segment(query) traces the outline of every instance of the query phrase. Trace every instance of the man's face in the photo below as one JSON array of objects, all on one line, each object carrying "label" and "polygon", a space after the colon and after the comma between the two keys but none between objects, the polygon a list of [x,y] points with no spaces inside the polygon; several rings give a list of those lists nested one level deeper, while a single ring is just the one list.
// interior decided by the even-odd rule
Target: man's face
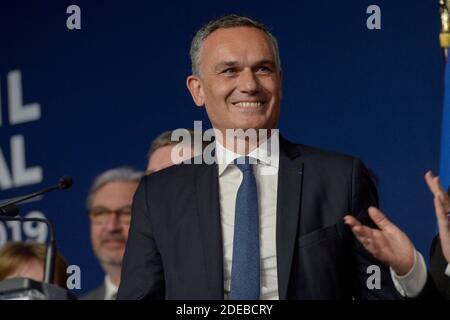
[{"label": "man's face", "polygon": [[168,146],[161,147],[155,150],[152,154],[149,160],[146,172],[149,173],[155,172],[161,170],[170,166],[174,164],[174,163],[171,158],[171,154],[173,146],[174,145],[166,145]]},{"label": "man's face", "polygon": [[216,30],[205,39],[200,54],[200,77],[192,76],[188,77],[187,84],[196,104],[200,106],[205,105],[209,118],[214,128],[219,129],[224,133],[226,129],[244,129],[253,128],[258,129],[262,128],[269,129],[276,128],[278,121],[281,96],[281,74],[276,65],[273,47],[267,35],[261,30],[250,27],[234,27]]},{"label": "man's face", "polygon": [[138,184],[134,182],[121,182],[117,181],[108,183],[96,191],[92,199],[92,203],[89,212],[91,231],[91,239],[94,251],[98,259],[103,263],[119,266],[121,265],[127,240],[131,216],[131,208],[133,196],[137,188]]}]

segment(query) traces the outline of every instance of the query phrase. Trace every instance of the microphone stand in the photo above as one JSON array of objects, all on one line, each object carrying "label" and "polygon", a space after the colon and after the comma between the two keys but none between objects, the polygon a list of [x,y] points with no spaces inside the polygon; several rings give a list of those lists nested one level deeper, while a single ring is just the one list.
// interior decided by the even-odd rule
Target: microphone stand
[{"label": "microphone stand", "polygon": [[[41,195],[48,192],[59,189],[63,190],[70,188],[73,182],[71,177],[67,176],[62,176],[59,181],[58,184],[48,187],[40,191],[27,195],[8,200],[0,203],[0,221],[16,221],[20,222],[21,230],[24,222],[33,222],[44,223],[47,225],[49,232],[49,239],[47,242],[44,266],[44,277],[40,291],[44,293],[47,298],[58,298],[65,299],[67,291],[54,285],[55,264],[56,252],[56,242],[54,226],[49,219],[39,218],[24,218],[19,216],[19,208],[16,204],[24,202],[24,201]],[[29,280],[25,283],[15,281],[20,279],[8,279],[12,281],[4,280],[3,283],[3,290],[6,292],[13,292],[10,290],[18,290],[16,288],[29,289],[33,281],[29,279],[21,279],[24,280]]]},{"label": "microphone stand", "polygon": [[53,224],[50,220],[46,219],[38,218],[24,218],[19,216],[15,217],[8,217],[0,216],[0,220],[7,221],[19,221],[22,228],[23,222],[32,222],[45,223],[49,230],[49,240],[46,249],[45,261],[44,266],[44,278],[42,282],[52,284],[54,283],[55,256],[56,256],[56,246],[55,233]]}]

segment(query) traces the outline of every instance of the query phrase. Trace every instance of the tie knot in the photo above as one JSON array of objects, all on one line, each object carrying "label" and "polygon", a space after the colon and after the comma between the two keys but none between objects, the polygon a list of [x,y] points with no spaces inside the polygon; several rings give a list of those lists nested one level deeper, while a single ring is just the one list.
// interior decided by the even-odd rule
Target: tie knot
[{"label": "tie knot", "polygon": [[234,160],[234,164],[243,172],[249,171],[252,170],[252,164],[255,164],[257,159],[246,156],[242,156],[244,157],[240,157]]}]

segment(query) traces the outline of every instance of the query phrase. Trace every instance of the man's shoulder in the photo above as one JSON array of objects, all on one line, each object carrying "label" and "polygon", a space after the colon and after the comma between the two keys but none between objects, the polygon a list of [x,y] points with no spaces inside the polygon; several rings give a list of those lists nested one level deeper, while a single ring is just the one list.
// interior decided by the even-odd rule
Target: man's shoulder
[{"label": "man's shoulder", "polygon": [[355,157],[351,155],[335,151],[302,144],[296,144],[300,149],[305,157],[312,157],[319,158],[328,159],[332,161],[352,161],[356,158]]},{"label": "man's shoulder", "polygon": [[149,194],[150,193],[154,193],[158,194],[170,192],[170,193],[176,190],[183,190],[191,188],[199,175],[198,172],[202,175],[206,172],[213,176],[216,171],[217,173],[217,166],[214,166],[203,163],[196,163],[192,162],[173,165],[171,166],[143,177],[141,182]]},{"label": "man's shoulder", "polygon": [[347,180],[357,176],[365,175],[376,182],[376,176],[365,165],[358,157],[344,153],[325,149],[303,144],[298,144],[290,142],[283,142],[280,146],[280,150],[284,149],[284,153],[292,158],[295,157],[295,161],[300,165],[302,165],[307,172],[315,174],[318,176],[325,177],[329,179],[334,177],[340,181],[343,179]]},{"label": "man's shoulder", "polygon": [[164,181],[168,179],[175,179],[184,180],[190,177],[194,177],[195,171],[199,166],[202,167],[209,166],[203,162],[194,162],[193,159],[189,159],[184,163],[176,164],[163,169],[152,173],[144,178],[150,181],[155,180],[160,181]]},{"label": "man's shoulder", "polygon": [[326,149],[320,148],[313,146],[288,142],[288,145],[284,147],[288,149],[290,153],[295,153],[299,155],[299,159],[304,162],[309,164],[331,166],[353,166],[355,161],[360,161],[357,157],[344,153]]}]

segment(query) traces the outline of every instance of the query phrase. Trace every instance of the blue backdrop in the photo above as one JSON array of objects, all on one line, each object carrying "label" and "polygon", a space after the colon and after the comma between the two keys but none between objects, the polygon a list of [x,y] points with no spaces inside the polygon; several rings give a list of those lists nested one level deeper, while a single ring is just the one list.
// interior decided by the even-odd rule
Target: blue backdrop
[{"label": "blue backdrop", "polygon": [[[288,139],[298,142],[359,156],[377,176],[382,209],[408,234],[421,252],[427,257],[429,245],[436,229],[431,196],[423,179],[426,170],[439,168],[440,141],[444,64],[438,40],[440,23],[438,1],[378,1],[350,0],[340,3],[333,1],[168,1],[160,2],[138,1],[4,1],[0,2],[0,199],[21,195],[53,183],[63,174],[73,175],[75,183],[70,190],[47,195],[41,200],[23,206],[23,215],[36,209],[53,220],[56,226],[59,247],[71,264],[79,265],[82,272],[82,288],[74,293],[86,292],[101,283],[103,274],[91,250],[85,204],[88,187],[95,175],[109,168],[124,165],[145,169],[147,150],[152,139],[162,131],[182,127],[193,127],[193,120],[207,120],[204,110],[195,107],[185,86],[185,80],[190,70],[188,51],[192,36],[204,22],[227,13],[238,13],[252,16],[268,25],[279,40],[284,76],[280,130]],[[18,83],[16,70],[20,71],[24,105],[38,102],[39,106],[28,106],[29,113],[21,116],[8,108],[17,101]],[[68,30],[66,8],[73,3],[81,8],[81,30]],[[381,30],[368,30],[366,8],[374,3],[381,8]],[[0,232],[14,239],[14,225],[4,225]],[[34,237],[31,228],[24,238]],[[23,160],[28,171],[20,169]],[[11,113],[20,118],[11,121]]]}]

